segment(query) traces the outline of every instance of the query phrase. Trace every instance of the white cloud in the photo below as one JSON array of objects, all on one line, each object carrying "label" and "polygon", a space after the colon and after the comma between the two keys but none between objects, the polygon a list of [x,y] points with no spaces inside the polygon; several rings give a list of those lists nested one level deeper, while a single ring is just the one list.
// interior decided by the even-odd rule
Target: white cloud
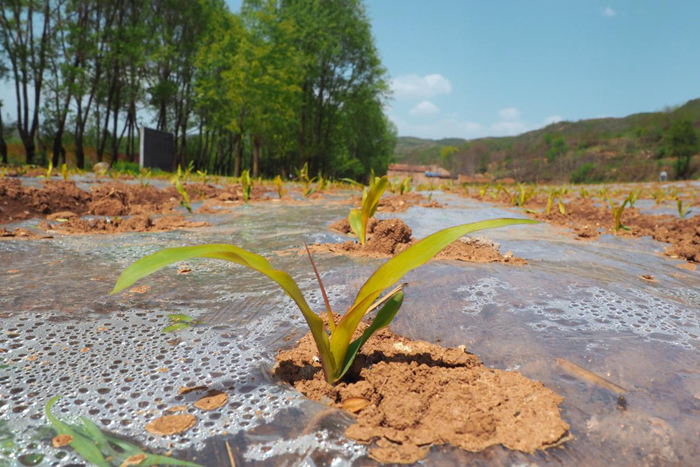
[{"label": "white cloud", "polygon": [[614,9],[609,6],[602,10],[602,16],[605,17],[612,18],[610,17],[615,17],[617,13],[616,12]]},{"label": "white cloud", "polygon": [[500,120],[505,121],[518,121],[520,118],[520,111],[516,108],[512,107],[510,108],[506,108],[499,111],[499,116]]},{"label": "white cloud", "polygon": [[524,123],[520,121],[501,121],[493,124],[489,129],[489,136],[514,136],[528,131],[528,126]]},{"label": "white cloud", "polygon": [[564,120],[564,118],[559,115],[555,115],[547,117],[543,120],[543,126],[547,126],[551,124],[558,123]]},{"label": "white cloud", "polygon": [[415,124],[407,120],[397,116],[389,116],[397,128],[399,135],[433,139],[438,139],[448,137],[455,137],[469,139],[485,136],[486,132],[482,125],[472,122],[459,120],[455,115],[449,115],[425,124]]},{"label": "white cloud", "polygon": [[409,112],[409,115],[414,116],[428,116],[435,115],[440,113],[440,109],[436,105],[429,101],[422,101],[411,109]]},{"label": "white cloud", "polygon": [[422,77],[415,74],[411,74],[397,77],[391,80],[390,85],[394,95],[397,100],[412,100],[427,99],[452,92],[452,85],[450,81],[440,74],[430,74]]}]

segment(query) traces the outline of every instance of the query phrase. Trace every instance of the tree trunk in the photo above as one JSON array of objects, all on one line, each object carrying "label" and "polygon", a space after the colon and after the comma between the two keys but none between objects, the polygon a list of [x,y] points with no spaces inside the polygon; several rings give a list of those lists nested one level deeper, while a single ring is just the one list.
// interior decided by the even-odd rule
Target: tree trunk
[{"label": "tree trunk", "polygon": [[260,154],[261,147],[262,141],[261,137],[257,136],[253,138],[253,178],[257,178],[259,176]]}]

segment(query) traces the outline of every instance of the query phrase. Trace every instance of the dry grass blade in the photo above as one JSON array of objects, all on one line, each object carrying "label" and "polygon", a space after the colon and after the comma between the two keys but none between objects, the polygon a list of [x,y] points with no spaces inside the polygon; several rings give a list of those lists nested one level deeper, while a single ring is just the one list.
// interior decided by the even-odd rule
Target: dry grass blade
[{"label": "dry grass blade", "polygon": [[233,455],[232,450],[228,441],[225,441],[225,443],[230,464],[231,467],[236,467],[236,465],[235,460]]},{"label": "dry grass blade", "polygon": [[335,322],[326,291],[314,260],[306,242],[304,243],[307,253],[315,274],[321,290],[329,320],[329,324],[331,328],[331,331],[335,330]]},{"label": "dry grass blade", "polygon": [[573,374],[600,386],[610,390],[618,394],[628,394],[627,390],[605,379],[600,376],[565,359],[561,358],[558,358],[554,360],[566,370]]}]

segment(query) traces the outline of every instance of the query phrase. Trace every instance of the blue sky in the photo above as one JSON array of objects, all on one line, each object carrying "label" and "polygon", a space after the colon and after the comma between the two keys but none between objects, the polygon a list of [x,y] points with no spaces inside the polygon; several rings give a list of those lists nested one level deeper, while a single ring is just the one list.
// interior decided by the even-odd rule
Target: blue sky
[{"label": "blue sky", "polygon": [[[386,111],[397,126],[399,135],[432,138],[454,137],[469,138],[518,134],[561,119],[575,120],[608,116],[619,117],[638,112],[659,110],[700,96],[700,0],[626,0],[599,2],[588,0],[365,0],[379,52],[391,78],[394,96]],[[13,119],[15,102],[12,82],[0,84],[0,98],[5,104],[4,113]],[[233,11],[240,10],[241,0],[226,0]]]},{"label": "blue sky", "polygon": [[[518,134],[558,120],[575,120],[607,116],[619,117],[638,112],[659,110],[700,96],[700,0],[632,0],[601,2],[585,0],[433,0],[365,0],[379,51],[392,79],[394,97],[387,112],[398,127],[399,135],[432,138],[455,137],[469,138]],[[241,0],[229,0],[229,5],[237,12]]]}]

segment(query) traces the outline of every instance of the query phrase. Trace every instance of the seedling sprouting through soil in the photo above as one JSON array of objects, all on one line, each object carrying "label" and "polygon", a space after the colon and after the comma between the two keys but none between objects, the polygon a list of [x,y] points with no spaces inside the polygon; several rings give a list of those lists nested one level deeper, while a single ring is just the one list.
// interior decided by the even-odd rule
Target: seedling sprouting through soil
[{"label": "seedling sprouting through soil", "polygon": [[282,199],[284,195],[287,191],[283,186],[283,182],[280,175],[276,175],[278,176],[274,179],[275,186],[276,186],[279,199]]},{"label": "seedling sprouting through soil", "polygon": [[166,456],[150,454],[142,451],[138,446],[107,434],[102,431],[94,422],[85,417],[79,417],[79,424],[70,424],[60,420],[53,415],[51,409],[60,397],[54,397],[46,404],[45,411],[47,417],[58,436],[54,440],[59,446],[68,445],[80,455],[92,466],[103,467],[136,465],[143,466],[170,465],[194,467],[202,467],[198,464],[179,460]]},{"label": "seedling sprouting through soil", "polygon": [[167,333],[190,328],[190,327],[205,323],[202,321],[195,321],[193,317],[187,315],[177,314],[171,314],[167,316],[173,323],[162,330],[163,333]]},{"label": "seedling sprouting through soil", "polygon": [[192,211],[189,195],[182,185],[179,177],[174,178],[174,182],[176,189],[183,199],[179,203],[184,207],[191,213]]},{"label": "seedling sprouting through soil", "polygon": [[242,186],[243,196],[244,202],[247,203],[251,196],[253,182],[251,178],[248,170],[243,170],[240,177],[240,181]]},{"label": "seedling sprouting through soil", "polygon": [[[215,244],[165,249],[141,259],[127,268],[119,278],[112,294],[127,288],[140,279],[170,264],[196,257],[222,259],[247,267],[261,273],[278,284],[297,305],[305,319],[315,342],[326,381],[332,385],[342,378],[351,366],[360,348],[374,332],[389,325],[401,306],[404,294],[401,286],[397,287],[380,299],[380,295],[410,271],[426,263],[447,246],[467,234],[486,229],[519,224],[532,224],[538,221],[518,219],[495,219],[486,221],[460,225],[439,231],[414,244],[389,260],[376,270],[360,289],[353,303],[340,320],[336,323],[328,300],[322,287],[330,331],[328,334],[322,319],[311,310],[297,284],[288,273],[276,269],[263,257],[233,245]],[[357,340],[352,340],[353,334],[366,313],[380,308],[371,324]]]},{"label": "seedling sprouting through soil", "polygon": [[67,165],[65,162],[61,167],[61,173],[64,180],[64,181],[68,181],[70,179],[70,175],[68,169],[67,170]]},{"label": "seedling sprouting through soil", "polygon": [[684,206],[683,201],[679,198],[677,201],[677,206],[679,217],[680,219],[684,219],[691,211],[690,210],[690,206],[686,205],[687,206]]},{"label": "seedling sprouting through soil", "polygon": [[370,177],[370,183],[369,187],[363,190],[361,209],[353,209],[348,218],[350,226],[362,245],[366,243],[367,224],[369,220],[376,213],[380,199],[389,184],[387,176],[379,178],[374,176],[373,170]]},{"label": "seedling sprouting through soil", "polygon": [[610,197],[608,199],[609,204],[613,212],[614,220],[614,229],[617,233],[620,229],[626,230],[630,230],[629,228],[623,225],[621,221],[622,215],[626,206],[629,202],[629,198],[625,199],[618,208]]}]

